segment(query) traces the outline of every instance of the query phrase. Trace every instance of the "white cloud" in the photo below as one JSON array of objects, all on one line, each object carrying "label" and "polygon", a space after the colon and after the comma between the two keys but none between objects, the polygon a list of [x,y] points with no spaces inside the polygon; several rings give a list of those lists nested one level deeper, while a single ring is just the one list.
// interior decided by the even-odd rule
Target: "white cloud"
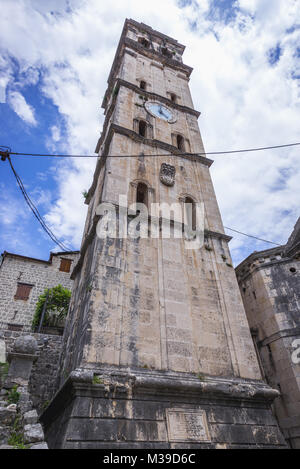
[{"label": "white cloud", "polygon": [[61,136],[60,128],[57,126],[52,126],[50,130],[51,130],[51,135],[52,139],[54,142],[58,142],[60,140]]},{"label": "white cloud", "polygon": [[1,195],[0,214],[1,222],[7,227],[13,227],[19,223],[24,221],[28,217],[28,213],[25,207],[24,211],[24,207],[20,205],[19,201],[12,194],[7,192],[4,184],[0,184],[1,191]]},{"label": "white cloud", "polygon": [[[299,89],[292,75],[300,72],[295,53],[299,38],[299,30],[291,30],[296,18],[300,16],[298,1],[240,0],[235,3],[243,9],[227,24],[210,20],[206,16],[212,1],[193,1],[180,9],[176,0],[154,0],[147,2],[117,0],[113,2],[92,0],[50,2],[2,0],[1,46],[19,61],[23,71],[43,69],[40,89],[57,106],[66,123],[66,134],[60,139],[59,125],[52,128],[52,145],[70,153],[93,153],[103,119],[100,104],[106,88],[106,82],[114,56],[125,18],[131,17],[173,37],[187,46],[184,61],[194,68],[190,84],[195,107],[202,112],[199,124],[207,151],[252,147],[286,143],[298,140],[299,130]],[[299,214],[300,197],[297,182],[300,176],[298,152],[295,148],[232,156],[216,157],[212,170],[214,184],[225,225],[275,241],[285,242]],[[81,192],[90,186],[95,160],[78,159],[56,164],[58,187],[57,200],[48,213],[48,220],[57,234],[79,246],[86,211]],[[249,240],[235,235],[232,247],[237,259]],[[281,48],[280,60],[272,66],[268,63],[268,52],[278,44]],[[27,106],[27,119],[35,119]],[[262,249],[269,246],[259,243],[255,249]],[[14,30],[10,29],[11,17],[14,22]],[[39,78],[31,73],[32,80]]]},{"label": "white cloud", "polygon": [[28,124],[35,126],[37,125],[37,122],[35,118],[34,111],[33,107],[29,105],[26,101],[24,97],[21,93],[17,91],[14,91],[9,93],[9,98],[8,100],[10,105],[16,114],[23,120]]}]

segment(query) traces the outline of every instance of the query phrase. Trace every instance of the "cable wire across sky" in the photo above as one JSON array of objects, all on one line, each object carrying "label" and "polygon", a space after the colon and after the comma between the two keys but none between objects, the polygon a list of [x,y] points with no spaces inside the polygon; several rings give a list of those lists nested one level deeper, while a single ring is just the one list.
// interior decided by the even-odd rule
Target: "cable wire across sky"
[{"label": "cable wire across sky", "polygon": [[[21,179],[16,172],[11,160],[10,155],[18,156],[45,157],[70,158],[98,158],[100,155],[81,155],[59,154],[46,154],[32,153],[12,152],[10,147],[6,146],[0,146],[0,155],[2,161],[8,160],[19,187],[24,197],[25,201],[41,225],[43,229],[56,245],[57,244],[64,252],[69,251],[68,247],[62,242],[61,242],[47,225],[40,214],[37,208],[32,201],[26,191]],[[203,156],[212,155],[233,154],[247,152],[251,152],[298,146],[300,145],[300,142],[286,144],[244,149],[213,152],[193,153],[159,154],[150,154],[128,155],[106,155],[109,157],[140,157],[181,156]],[[260,241],[278,246],[282,246],[280,244],[251,235],[242,232],[235,229],[223,226],[226,229],[235,232],[241,235],[255,239]]]},{"label": "cable wire across sky", "polygon": [[[109,157],[119,157],[117,158],[126,157],[138,157],[142,156],[147,157],[172,156],[199,156],[214,155],[231,154],[251,152],[262,151],[266,150],[298,146],[300,145],[300,142],[262,147],[243,149],[223,151],[190,153],[184,152],[186,153],[162,154],[150,154],[128,155],[106,155]],[[48,157],[71,158],[97,158],[100,156],[98,154],[92,155],[53,154],[28,153],[7,151],[8,154],[16,156]]]},{"label": "cable wire across sky", "polygon": [[22,181],[16,172],[10,158],[10,156],[7,157],[7,158],[18,185],[20,189],[27,204],[32,211],[34,215],[37,219],[46,233],[52,240],[55,244],[56,244],[65,252],[70,251],[66,245],[62,242],[61,242],[47,225],[40,214],[37,208],[32,201],[27,193],[27,192],[22,182]]}]

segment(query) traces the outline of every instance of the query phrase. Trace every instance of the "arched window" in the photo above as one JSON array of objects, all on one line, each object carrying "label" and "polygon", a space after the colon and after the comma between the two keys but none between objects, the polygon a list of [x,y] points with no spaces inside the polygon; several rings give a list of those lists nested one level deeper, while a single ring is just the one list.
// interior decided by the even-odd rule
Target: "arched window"
[{"label": "arched window", "polygon": [[145,121],[141,120],[139,122],[138,131],[139,135],[143,137],[146,137],[147,129],[147,125]]},{"label": "arched window", "polygon": [[196,230],[196,205],[193,199],[192,198],[187,196],[184,200],[185,209],[186,219],[185,223],[194,231]]},{"label": "arched window", "polygon": [[136,195],[136,203],[142,203],[147,206],[148,206],[148,188],[146,184],[141,182],[139,182],[137,186]]},{"label": "arched window", "polygon": [[146,90],[146,82],[142,80],[141,82],[140,80],[140,89],[145,90]]},{"label": "arched window", "polygon": [[150,47],[150,43],[147,39],[140,37],[138,40],[139,43],[144,47],[148,49]]},{"label": "arched window", "polygon": [[184,138],[180,135],[178,134],[176,137],[177,148],[183,152],[185,151]]}]

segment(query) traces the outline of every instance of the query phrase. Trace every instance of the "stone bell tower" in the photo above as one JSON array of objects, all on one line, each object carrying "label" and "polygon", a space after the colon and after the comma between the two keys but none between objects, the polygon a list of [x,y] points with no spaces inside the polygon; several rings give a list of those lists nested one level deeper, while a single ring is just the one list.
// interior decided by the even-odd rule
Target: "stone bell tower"
[{"label": "stone bell tower", "polygon": [[[96,149],[99,156],[92,184],[86,199],[89,206],[79,260],[73,272],[74,288],[64,338],[64,349],[61,361],[61,387],[42,417],[50,447],[73,448],[204,448],[209,447],[285,446],[269,407],[278,393],[263,383],[228,248],[229,237],[225,235],[209,171],[212,161],[203,156],[204,149],[197,121],[200,113],[194,109],[189,88],[189,78],[193,70],[182,62],[183,45],[146,25],[132,20],[126,20],[108,80],[108,86],[103,102],[106,116],[102,134]],[[124,196],[128,203],[142,202],[149,207],[154,203],[201,205],[204,209],[204,244],[196,250],[187,248],[188,239],[164,236],[99,238],[96,228],[101,220],[97,207],[104,202],[116,208],[117,217],[121,217],[120,195]],[[158,214],[158,227],[163,220]]]}]

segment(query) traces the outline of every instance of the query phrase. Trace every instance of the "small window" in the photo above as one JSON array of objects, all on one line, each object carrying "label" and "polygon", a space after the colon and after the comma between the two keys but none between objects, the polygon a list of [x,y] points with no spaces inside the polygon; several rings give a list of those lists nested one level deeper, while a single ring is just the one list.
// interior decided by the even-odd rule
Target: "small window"
[{"label": "small window", "polygon": [[145,137],[146,137],[146,133],[147,125],[145,121],[141,120],[139,122],[138,132],[140,136]]},{"label": "small window", "polygon": [[188,226],[192,228],[193,231],[197,230],[196,229],[196,206],[194,200],[190,197],[186,197],[184,202],[185,204],[189,204],[188,207],[192,209],[191,210],[189,209],[186,211],[187,215],[187,222]]},{"label": "small window", "polygon": [[177,98],[176,94],[172,93],[171,92],[170,97],[171,101],[175,103],[177,102]]},{"label": "small window", "polygon": [[139,38],[138,41],[142,46],[148,49],[150,47],[150,43],[147,39],[143,38]]},{"label": "small window", "polygon": [[147,206],[148,204],[148,188],[146,184],[144,183],[138,183],[137,187],[136,198],[136,203],[142,203]]},{"label": "small window", "polygon": [[15,293],[14,299],[18,300],[22,300],[27,301],[29,297],[31,289],[32,289],[33,285],[22,283],[18,283],[17,288],[16,295]]},{"label": "small window", "polygon": [[181,135],[177,135],[176,138],[177,148],[183,152],[185,151],[184,143],[184,139]]},{"label": "small window", "polygon": [[66,259],[62,258],[61,261],[59,270],[63,272],[67,272],[66,273],[70,272],[71,264],[72,260],[68,259]]},{"label": "small window", "polygon": [[146,82],[142,80],[140,83],[140,89],[145,90],[146,90]]}]

